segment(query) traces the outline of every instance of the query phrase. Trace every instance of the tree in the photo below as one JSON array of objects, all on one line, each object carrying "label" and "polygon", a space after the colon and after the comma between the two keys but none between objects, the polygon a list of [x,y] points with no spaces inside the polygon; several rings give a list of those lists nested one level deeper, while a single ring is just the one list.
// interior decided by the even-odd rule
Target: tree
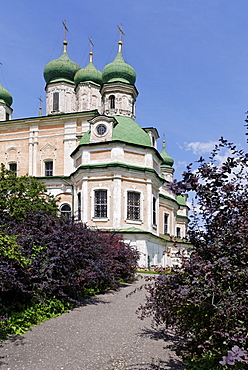
[{"label": "tree", "polygon": [[25,176],[16,177],[14,172],[7,170],[2,163],[0,174],[0,217],[9,217],[17,219],[24,219],[28,212],[36,212],[41,210],[50,212],[54,214],[57,212],[56,199],[47,193],[46,187],[33,177]]},{"label": "tree", "polygon": [[[174,272],[170,275],[162,275],[148,289],[150,294],[145,305],[141,308],[142,316],[152,315],[156,324],[162,324],[175,329],[177,333],[187,339],[187,350],[184,354],[188,364],[188,368],[195,369],[216,369],[235,364],[236,368],[245,368],[248,362],[245,358],[247,346],[248,305],[247,294],[248,198],[248,153],[238,149],[232,144],[221,138],[219,143],[213,151],[208,162],[200,157],[195,170],[191,163],[183,175],[183,180],[179,182],[175,181],[171,184],[171,189],[178,194],[186,192],[194,192],[199,210],[195,211],[189,230],[189,240],[193,246],[191,260],[185,261],[183,270]],[[229,156],[218,166],[218,158],[223,148],[228,150]]]}]

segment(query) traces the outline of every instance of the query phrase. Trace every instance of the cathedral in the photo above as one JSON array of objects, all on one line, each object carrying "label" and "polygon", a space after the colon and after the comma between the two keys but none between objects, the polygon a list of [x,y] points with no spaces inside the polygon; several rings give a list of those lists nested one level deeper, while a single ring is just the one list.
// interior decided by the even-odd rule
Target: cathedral
[{"label": "cathedral", "polygon": [[173,160],[166,151],[165,141],[160,152],[157,147],[158,131],[152,127],[143,128],[135,122],[135,105],[138,92],[135,85],[136,77],[135,70],[123,59],[121,36],[118,45],[117,54],[113,62],[106,65],[101,73],[93,64],[93,54],[90,50],[88,66],[82,68],[70,59],[67,52],[66,36],[63,41],[64,51],[59,58],[48,63],[44,69],[46,100],[46,115],[41,114],[35,117],[12,119],[12,96],[0,83],[0,161],[8,169],[15,171],[17,176],[28,175],[33,176],[45,184],[49,192],[59,199],[59,210],[61,215],[74,217],[75,221],[85,223],[91,228],[115,231],[140,252],[139,264],[141,268],[156,266],[162,267],[180,265],[182,256],[188,254],[189,244],[185,241],[188,219],[188,208],[185,195],[177,196],[168,189],[168,183],[173,180]]}]

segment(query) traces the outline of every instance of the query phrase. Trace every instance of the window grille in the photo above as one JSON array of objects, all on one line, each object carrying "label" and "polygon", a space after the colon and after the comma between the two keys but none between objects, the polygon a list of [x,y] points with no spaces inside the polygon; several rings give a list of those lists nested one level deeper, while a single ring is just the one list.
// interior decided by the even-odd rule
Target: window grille
[{"label": "window grille", "polygon": [[46,161],[45,164],[45,176],[53,176],[53,162],[51,161]]},{"label": "window grille", "polygon": [[140,220],[140,193],[136,192],[128,192],[127,195],[127,219],[132,220]]},{"label": "window grille", "polygon": [[94,217],[101,218],[106,218],[107,216],[107,190],[95,190],[94,203]]}]

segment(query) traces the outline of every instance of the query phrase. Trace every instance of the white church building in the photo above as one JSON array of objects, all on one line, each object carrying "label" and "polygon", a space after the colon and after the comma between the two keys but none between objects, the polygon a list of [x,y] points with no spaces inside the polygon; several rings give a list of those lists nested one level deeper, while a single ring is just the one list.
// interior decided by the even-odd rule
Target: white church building
[{"label": "white church building", "polygon": [[45,183],[49,192],[59,198],[59,209],[61,214],[73,216],[76,221],[85,223],[91,228],[112,230],[122,235],[125,240],[138,249],[140,256],[139,266],[146,267],[153,265],[164,267],[179,264],[181,256],[188,253],[189,244],[185,240],[188,221],[188,208],[185,196],[177,196],[168,189],[168,183],[173,180],[173,159],[167,154],[164,141],[161,152],[157,147],[158,131],[152,127],[143,128],[135,122],[135,105],[138,92],[135,85],[136,75],[135,70],[124,61],[122,54],[122,41],[119,41],[117,55],[113,62],[107,64],[101,72],[95,68],[90,51],[89,64],[84,68],[71,61],[67,53],[67,41],[63,40],[64,51],[59,58],[48,63],[44,70],[46,97],[46,115],[28,118],[12,119],[12,96],[0,83],[0,162],[20,176],[28,174]]}]

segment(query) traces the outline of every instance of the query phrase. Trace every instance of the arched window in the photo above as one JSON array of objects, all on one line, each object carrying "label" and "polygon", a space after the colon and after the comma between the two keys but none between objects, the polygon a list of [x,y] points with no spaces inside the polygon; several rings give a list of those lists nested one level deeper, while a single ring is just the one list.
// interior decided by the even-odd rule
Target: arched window
[{"label": "arched window", "polygon": [[71,206],[68,204],[63,204],[60,209],[60,211],[61,217],[70,218],[71,216]]},{"label": "arched window", "polygon": [[115,97],[116,96],[112,95],[109,97],[110,105],[110,109],[115,109]]}]

